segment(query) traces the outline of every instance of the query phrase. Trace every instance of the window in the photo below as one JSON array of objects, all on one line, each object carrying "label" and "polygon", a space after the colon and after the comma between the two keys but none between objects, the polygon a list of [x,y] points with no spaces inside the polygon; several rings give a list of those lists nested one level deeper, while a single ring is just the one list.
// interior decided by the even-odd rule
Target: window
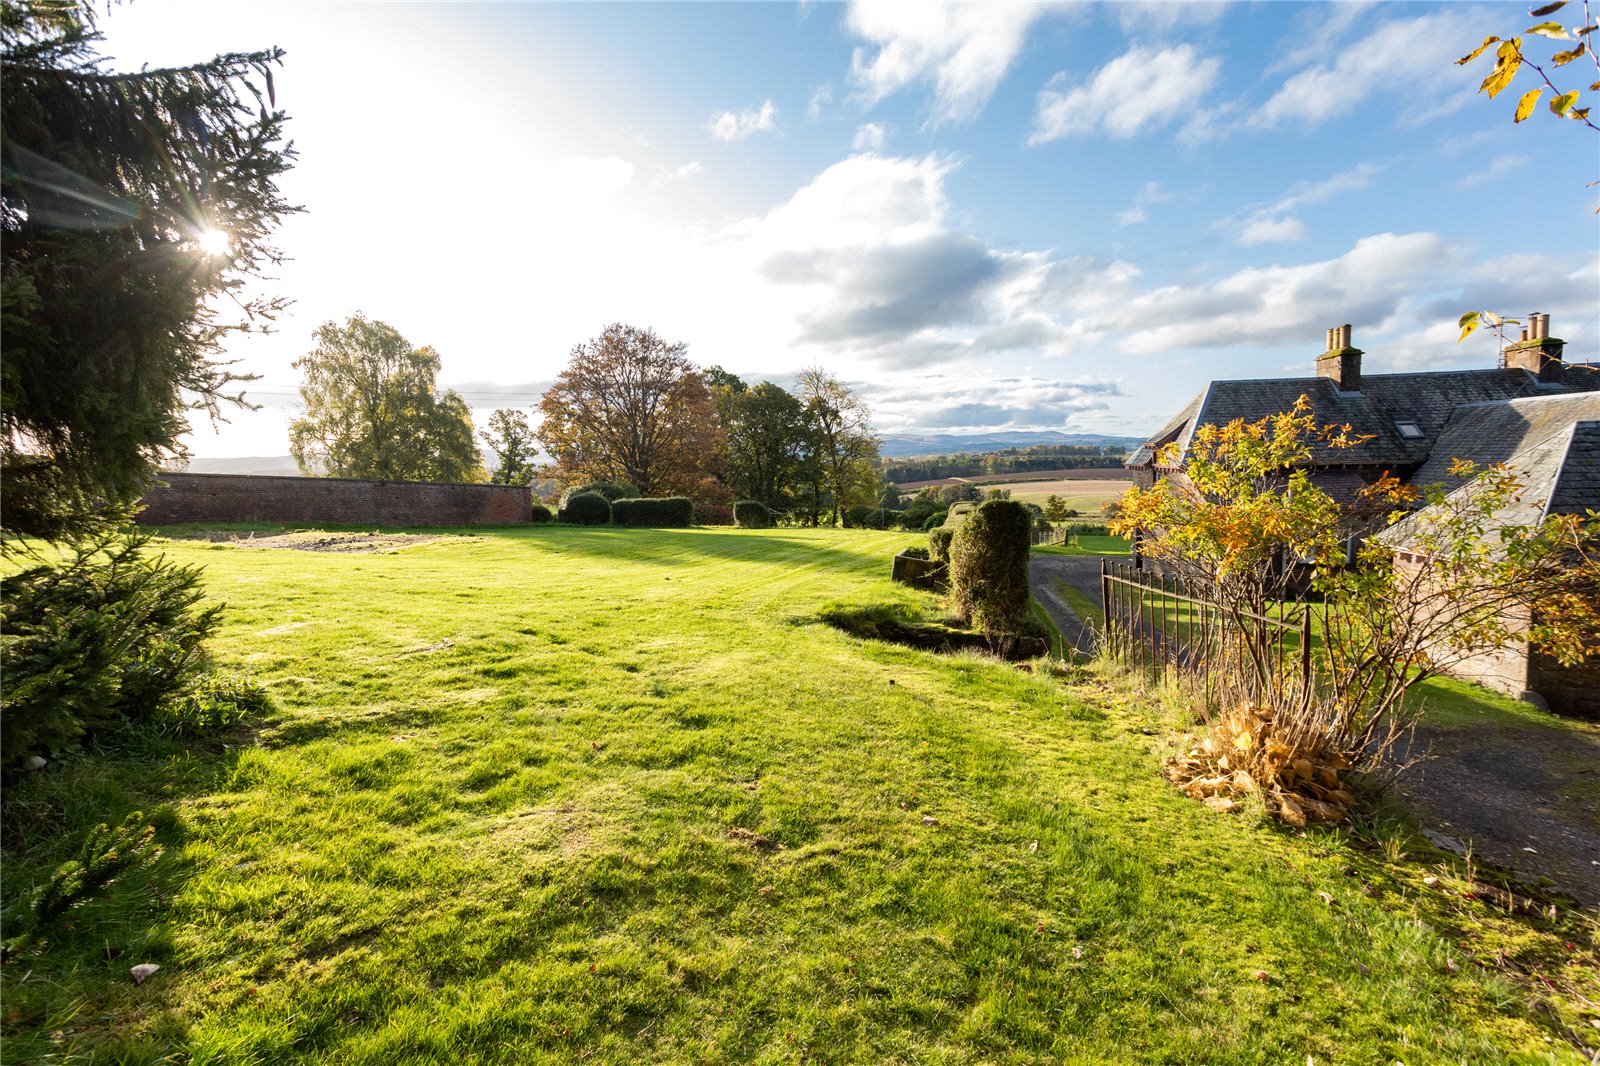
[{"label": "window", "polygon": [[1419,424],[1414,421],[1397,421],[1395,425],[1398,432],[1401,437],[1408,440],[1416,440],[1424,438],[1424,434]]}]

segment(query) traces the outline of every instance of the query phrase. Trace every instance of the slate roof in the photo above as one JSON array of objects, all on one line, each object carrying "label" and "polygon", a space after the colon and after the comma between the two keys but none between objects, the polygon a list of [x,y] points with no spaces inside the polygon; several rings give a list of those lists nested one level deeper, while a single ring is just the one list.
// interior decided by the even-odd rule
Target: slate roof
[{"label": "slate roof", "polygon": [[[1569,421],[1543,436],[1525,440],[1527,445],[1502,460],[1524,478],[1526,487],[1517,499],[1498,509],[1489,523],[1486,534],[1507,526],[1536,524],[1551,514],[1582,514],[1589,510],[1600,510],[1600,420]],[[1396,547],[1408,546],[1425,527],[1432,508],[1424,508],[1377,535],[1379,540]],[[1488,418],[1505,420],[1504,411],[1496,412],[1472,412],[1461,428],[1464,433],[1472,426],[1485,425]],[[1469,484],[1456,489],[1449,499],[1458,499],[1481,489]],[[1600,396],[1594,396],[1589,411],[1600,415]],[[1508,403],[1487,406],[1508,408],[1525,404]],[[1532,401],[1541,405],[1554,404],[1554,400]]]},{"label": "slate roof", "polygon": [[[1323,445],[1313,448],[1313,463],[1319,466],[1378,466],[1402,473],[1424,464],[1459,405],[1600,390],[1600,367],[1568,363],[1559,382],[1542,383],[1532,374],[1522,369],[1503,369],[1363,375],[1360,392],[1343,392],[1325,376],[1215,381],[1127,460],[1128,467],[1148,466],[1156,450],[1167,440],[1177,438],[1186,450],[1196,428],[1207,423],[1224,425],[1236,419],[1252,421],[1290,409],[1301,394],[1308,396],[1318,423],[1351,424],[1354,433],[1372,439],[1356,447],[1341,450]],[[1423,436],[1410,440],[1399,433],[1397,422],[1416,422]]]},{"label": "slate roof", "polygon": [[1449,477],[1448,469],[1453,458],[1469,459],[1481,465],[1511,461],[1514,456],[1556,435],[1566,435],[1575,422],[1600,422],[1600,391],[1519,399],[1496,403],[1465,404],[1457,408],[1437,440],[1431,456],[1410,479],[1417,485],[1441,483],[1452,487],[1461,480]]}]

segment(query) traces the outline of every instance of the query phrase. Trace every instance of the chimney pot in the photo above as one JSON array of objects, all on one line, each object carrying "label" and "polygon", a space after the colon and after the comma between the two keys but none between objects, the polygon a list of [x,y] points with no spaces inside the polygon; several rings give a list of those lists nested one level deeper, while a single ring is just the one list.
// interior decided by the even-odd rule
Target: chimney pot
[{"label": "chimney pot", "polygon": [[1361,388],[1361,352],[1351,345],[1352,327],[1349,323],[1328,330],[1327,337],[1328,349],[1316,362],[1317,375],[1331,380],[1341,392],[1359,392]]},{"label": "chimney pot", "polygon": [[1536,376],[1542,382],[1559,382],[1564,374],[1563,354],[1565,341],[1549,336],[1549,316],[1541,312],[1531,312],[1528,316],[1528,326],[1522,331],[1523,339],[1507,347],[1505,351],[1505,366],[1510,369],[1522,369]]}]

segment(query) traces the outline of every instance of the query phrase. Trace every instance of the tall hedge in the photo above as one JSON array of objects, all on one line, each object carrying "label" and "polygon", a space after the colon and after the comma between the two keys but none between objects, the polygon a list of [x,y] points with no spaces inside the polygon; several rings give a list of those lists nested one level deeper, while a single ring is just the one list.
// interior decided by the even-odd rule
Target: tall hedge
[{"label": "tall hedge", "polygon": [[598,525],[610,522],[612,506],[605,496],[594,492],[584,492],[564,496],[559,508],[558,517],[561,522],[582,525]]},{"label": "tall hedge", "polygon": [[638,489],[631,484],[597,481],[568,488],[562,495],[559,506],[564,508],[570,498],[579,494],[594,493],[601,495],[610,503],[626,498],[638,497]]},{"label": "tall hedge", "polygon": [[620,499],[611,503],[611,522],[620,526],[686,528],[694,524],[694,510],[692,502],[688,497],[672,497],[668,498],[644,498]]},{"label": "tall hedge", "polygon": [[929,531],[929,548],[932,559],[949,564],[951,545],[955,530],[944,527],[937,527]]},{"label": "tall hedge", "polygon": [[741,500],[734,503],[733,512],[736,524],[742,528],[771,528],[775,523],[773,512],[763,503],[753,500]]},{"label": "tall hedge", "polygon": [[1015,634],[1030,630],[1028,569],[1032,515],[1019,501],[999,500],[981,504],[955,530],[950,549],[951,595],[956,616],[988,635]]}]

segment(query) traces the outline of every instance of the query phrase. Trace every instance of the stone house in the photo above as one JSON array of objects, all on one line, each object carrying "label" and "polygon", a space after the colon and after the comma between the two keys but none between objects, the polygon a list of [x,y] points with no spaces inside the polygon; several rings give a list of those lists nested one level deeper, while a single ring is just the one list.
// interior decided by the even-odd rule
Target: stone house
[{"label": "stone house", "polygon": [[[1146,489],[1162,478],[1180,477],[1185,453],[1200,425],[1256,420],[1290,409],[1301,395],[1307,395],[1318,423],[1350,424],[1354,433],[1371,439],[1351,449],[1314,446],[1309,476],[1335,499],[1350,501],[1363,486],[1388,473],[1416,486],[1449,482],[1448,469],[1453,458],[1513,464],[1529,481],[1522,506],[1506,509],[1505,524],[1539,521],[1545,514],[1600,510],[1600,364],[1566,362],[1563,341],[1549,336],[1548,316],[1534,313],[1519,340],[1505,347],[1500,366],[1475,370],[1363,375],[1361,350],[1352,347],[1350,324],[1327,331],[1327,350],[1316,357],[1314,377],[1214,381],[1130,456],[1126,465],[1135,483]],[[1523,647],[1464,664],[1459,674],[1515,695],[1538,692],[1557,710],[1600,718],[1600,660],[1566,671]],[[1403,565],[1425,565],[1425,560],[1404,550],[1403,522],[1392,535]]]}]

